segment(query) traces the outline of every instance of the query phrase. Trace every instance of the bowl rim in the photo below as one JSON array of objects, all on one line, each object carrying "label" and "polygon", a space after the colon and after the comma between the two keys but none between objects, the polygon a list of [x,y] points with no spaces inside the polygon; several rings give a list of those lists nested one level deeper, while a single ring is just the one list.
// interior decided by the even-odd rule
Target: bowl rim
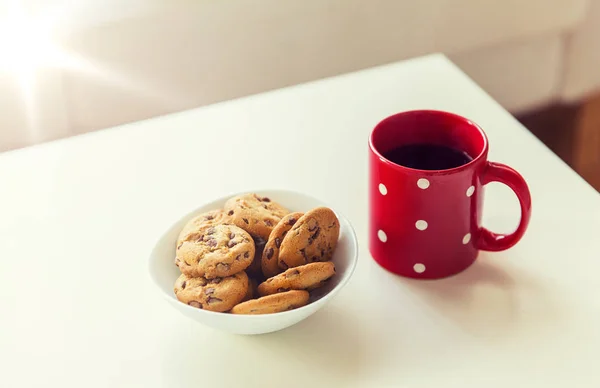
[{"label": "bowl rim", "polygon": [[[327,203],[317,198],[302,192],[286,189],[262,189],[258,190],[246,190],[225,195],[205,202],[176,220],[167,228],[161,233],[151,249],[147,266],[148,273],[153,283],[167,301],[172,303],[176,303],[189,311],[193,311],[200,314],[208,314],[208,316],[231,317],[239,317],[233,319],[267,319],[267,317],[281,317],[287,315],[298,314],[299,311],[311,308],[316,311],[336,295],[349,281],[355,272],[358,261],[359,251],[358,240],[354,228],[348,218]],[[200,209],[216,202],[225,201],[232,197],[248,193],[262,193],[260,192],[283,193],[302,196],[319,203],[322,206],[330,208],[336,215],[342,224],[342,221],[347,225],[349,233],[349,242],[355,253],[351,259],[348,267],[339,283],[329,292],[317,300],[313,302],[292,310],[267,314],[227,314],[223,312],[216,312],[192,307],[181,302],[171,295],[167,294],[159,285],[153,273],[152,267],[153,259],[156,256],[155,251],[159,248],[159,243],[174,227],[185,219],[188,220],[200,213]]]}]

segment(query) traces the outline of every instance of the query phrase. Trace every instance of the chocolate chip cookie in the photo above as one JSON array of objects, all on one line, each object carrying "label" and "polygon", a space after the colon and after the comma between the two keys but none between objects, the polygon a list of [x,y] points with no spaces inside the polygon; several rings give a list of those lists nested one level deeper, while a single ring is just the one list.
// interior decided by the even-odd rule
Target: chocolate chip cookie
[{"label": "chocolate chip cookie", "polygon": [[229,310],[242,301],[248,290],[248,278],[245,272],[243,271],[235,274],[235,275],[222,278],[218,277],[210,280],[203,277],[197,277],[191,278],[183,274],[176,280],[174,287],[174,291],[178,300],[193,307],[218,312],[224,312]]},{"label": "chocolate chip cookie", "polygon": [[255,252],[254,242],[248,233],[234,225],[221,225],[206,226],[193,233],[189,234],[183,241],[176,253],[176,262],[181,272],[190,277],[204,277],[208,279],[230,276],[247,268],[254,258]]},{"label": "chocolate chip cookie", "polygon": [[324,281],[332,277],[335,273],[335,268],[334,263],[330,262],[319,262],[311,263],[286,270],[286,271],[268,279],[258,286],[259,295],[263,296],[291,290],[298,290],[313,289],[322,285]]},{"label": "chocolate chip cookie", "polygon": [[285,215],[275,227],[271,233],[263,251],[261,262],[262,271],[265,277],[269,278],[283,271],[278,265],[279,249],[285,236],[303,214],[300,212],[296,212]]},{"label": "chocolate chip cookie", "polygon": [[302,290],[294,290],[286,292],[279,293],[262,297],[258,299],[251,300],[238,304],[231,309],[231,313],[236,314],[267,314],[281,312],[294,309],[306,305],[309,299],[309,292]]},{"label": "chocolate chip cookie", "polygon": [[186,224],[181,231],[178,237],[176,246],[179,247],[185,238],[190,234],[196,232],[203,227],[208,226],[213,226],[219,224],[225,224],[229,222],[228,217],[222,209],[218,209],[200,214],[194,217],[189,221]]},{"label": "chocolate chip cookie", "polygon": [[331,209],[324,207],[318,207],[304,214],[295,224],[286,235],[281,244],[278,260],[279,268],[286,269],[318,261],[328,261],[332,258],[339,236],[340,225],[336,215]]},{"label": "chocolate chip cookie", "polygon": [[289,211],[277,203],[266,197],[262,197],[252,193],[248,193],[229,199],[224,206],[224,210],[234,224],[250,233],[251,235],[260,237],[267,240],[271,232],[275,226]]}]

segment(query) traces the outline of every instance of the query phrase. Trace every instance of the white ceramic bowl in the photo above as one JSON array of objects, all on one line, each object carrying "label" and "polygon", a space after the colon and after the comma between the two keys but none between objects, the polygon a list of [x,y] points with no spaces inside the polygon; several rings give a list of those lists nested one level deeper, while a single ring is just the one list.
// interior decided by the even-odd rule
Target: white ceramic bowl
[{"label": "white ceramic bowl", "polygon": [[262,196],[266,196],[281,204],[292,211],[306,211],[319,206],[328,206],[335,212],[340,222],[340,237],[332,260],[335,264],[337,274],[323,287],[314,291],[309,304],[303,307],[280,313],[260,315],[237,315],[213,312],[192,307],[178,301],[174,294],[173,287],[175,281],[180,274],[179,270],[174,264],[174,255],[178,234],[188,220],[194,216],[203,212],[223,207],[225,201],[236,194],[217,199],[198,208],[181,219],[168,229],[156,244],[150,256],[149,263],[149,271],[153,281],[171,305],[186,316],[208,326],[228,332],[239,334],[262,334],[280,330],[295,324],[308,317],[320,309],[334,297],[348,281],[355,270],[358,254],[358,245],[356,235],[349,221],[333,208],[312,197],[296,192],[280,190],[258,190],[248,192],[255,192]]}]

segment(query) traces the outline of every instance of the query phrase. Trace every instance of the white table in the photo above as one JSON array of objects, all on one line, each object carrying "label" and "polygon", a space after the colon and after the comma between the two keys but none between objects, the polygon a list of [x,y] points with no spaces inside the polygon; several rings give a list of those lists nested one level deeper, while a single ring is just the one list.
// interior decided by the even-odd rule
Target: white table
[{"label": "white table", "polygon": [[[600,196],[442,55],[435,55],[228,102],[0,155],[0,387],[313,387],[600,387]],[[175,312],[153,288],[146,271],[146,259],[157,237],[177,218],[206,201],[223,194],[256,188],[288,188],[307,192],[334,205],[353,222],[361,243],[360,263],[351,282],[331,304],[304,322],[276,334],[261,336],[233,336],[209,329]],[[367,202],[367,134],[379,120],[395,112],[417,108],[443,109],[462,114],[481,124],[490,137],[490,158],[514,166],[528,179],[533,197],[533,214],[528,234],[514,249],[497,254],[481,253],[479,261],[466,272],[444,281],[424,282],[394,277],[377,266],[368,255],[366,236]],[[518,207],[512,193],[498,184],[488,188],[484,223],[497,231],[508,231],[517,223]]]}]

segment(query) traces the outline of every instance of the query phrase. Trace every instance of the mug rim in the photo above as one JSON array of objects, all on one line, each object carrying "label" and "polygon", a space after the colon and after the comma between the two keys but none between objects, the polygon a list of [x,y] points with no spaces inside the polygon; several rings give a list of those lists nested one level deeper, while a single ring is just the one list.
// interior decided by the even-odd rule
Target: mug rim
[{"label": "mug rim", "polygon": [[[377,123],[370,133],[369,138],[369,148],[378,158],[382,162],[387,165],[399,170],[428,175],[444,175],[459,172],[468,169],[475,164],[484,159],[488,152],[489,144],[487,136],[481,127],[475,122],[463,116],[451,112],[439,110],[427,109],[418,109],[414,110],[404,111],[388,116]],[[397,117],[416,113],[422,113],[438,115],[451,116],[464,122],[477,130],[483,140],[483,147],[476,157],[467,163],[460,166],[448,169],[430,170],[417,169],[400,165],[391,161],[382,155],[374,144],[373,138],[375,133],[384,123]]]}]

